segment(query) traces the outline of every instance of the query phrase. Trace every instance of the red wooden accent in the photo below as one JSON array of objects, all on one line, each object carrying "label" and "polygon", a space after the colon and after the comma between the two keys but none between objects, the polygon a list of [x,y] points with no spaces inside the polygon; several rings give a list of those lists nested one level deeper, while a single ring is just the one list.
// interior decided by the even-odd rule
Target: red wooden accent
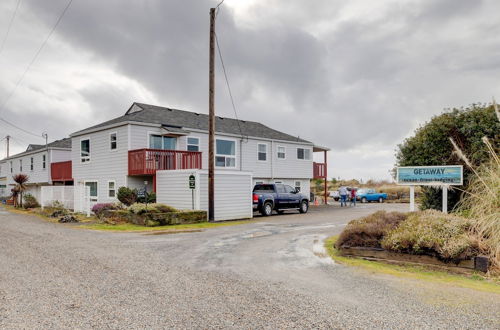
[{"label": "red wooden accent", "polygon": [[51,163],[51,180],[54,181],[73,181],[72,174],[72,161],[66,161],[62,162],[59,162]]},{"label": "red wooden accent", "polygon": [[327,152],[325,149],[324,154],[324,198],[325,204],[328,204],[328,189],[327,172],[327,167],[328,169],[327,162]]},{"label": "red wooden accent", "polygon": [[202,152],[154,149],[138,149],[128,151],[128,171],[129,175],[154,175],[157,170],[193,169],[201,169],[202,165]]},{"label": "red wooden accent", "polygon": [[322,179],[326,177],[326,167],[325,163],[321,163],[313,162],[313,178],[317,179],[321,178]]}]

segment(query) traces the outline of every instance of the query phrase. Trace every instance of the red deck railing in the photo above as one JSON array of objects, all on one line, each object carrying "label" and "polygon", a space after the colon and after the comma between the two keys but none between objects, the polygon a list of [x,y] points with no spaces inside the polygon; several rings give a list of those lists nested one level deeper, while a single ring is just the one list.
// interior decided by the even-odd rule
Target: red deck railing
[{"label": "red deck railing", "polygon": [[154,175],[157,170],[193,169],[201,169],[202,165],[202,152],[154,149],[138,149],[128,151],[128,171],[129,175]]},{"label": "red deck railing", "polygon": [[325,178],[326,173],[325,169],[325,165],[324,163],[320,163],[314,162],[313,165],[313,178],[317,179],[320,178]]},{"label": "red deck railing", "polygon": [[72,174],[72,161],[65,161],[63,162],[59,162],[51,163],[51,177],[52,181],[73,181]]}]

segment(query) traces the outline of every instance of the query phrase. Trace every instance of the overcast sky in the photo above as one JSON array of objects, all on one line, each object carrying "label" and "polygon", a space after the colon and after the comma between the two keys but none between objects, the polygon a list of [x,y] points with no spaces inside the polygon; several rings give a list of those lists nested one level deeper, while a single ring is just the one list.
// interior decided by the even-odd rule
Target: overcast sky
[{"label": "overcast sky", "polygon": [[[496,0],[380,0],[376,1],[292,0],[226,0],[220,8],[217,23],[217,32],[240,119],[253,120],[332,149],[329,156],[329,175],[342,178],[385,179],[393,165],[396,146],[420,124],[447,108],[490,101],[493,95],[500,96],[500,2]],[[134,101],[200,112],[208,112],[208,60],[209,8],[216,5],[217,1],[199,0],[157,1],[93,0],[74,0],[63,19],[15,93],[0,112],[0,116],[36,134],[48,132],[50,140],[66,137],[70,133],[123,114]],[[0,55],[0,105],[10,93],[69,0],[22,0]],[[216,111],[218,115],[234,117],[219,62],[216,61]],[[12,152],[22,151],[28,143],[43,143],[42,139],[22,132],[0,122],[0,140],[7,134],[13,135]],[[0,5],[0,43],[4,38],[18,0],[1,0]],[[3,141],[0,147],[0,156],[6,155]]]}]

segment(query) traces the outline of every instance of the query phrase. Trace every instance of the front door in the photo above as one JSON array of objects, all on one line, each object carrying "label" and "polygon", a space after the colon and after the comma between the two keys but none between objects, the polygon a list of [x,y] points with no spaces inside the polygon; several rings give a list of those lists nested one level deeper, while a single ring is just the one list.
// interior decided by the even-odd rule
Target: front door
[{"label": "front door", "polygon": [[296,189],[288,185],[285,185],[285,192],[287,193],[288,201],[288,207],[291,208],[299,207],[300,201],[300,196],[296,193]]}]

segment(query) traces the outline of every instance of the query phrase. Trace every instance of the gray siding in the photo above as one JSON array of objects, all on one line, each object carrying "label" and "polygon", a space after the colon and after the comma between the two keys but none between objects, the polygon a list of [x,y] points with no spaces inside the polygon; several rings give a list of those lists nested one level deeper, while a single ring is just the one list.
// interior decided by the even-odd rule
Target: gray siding
[{"label": "gray siding", "polygon": [[[73,176],[75,185],[82,185],[86,181],[98,181],[98,202],[117,202],[116,197],[111,199],[108,195],[108,181],[115,181],[115,189],[121,186],[127,186],[128,162],[128,128],[126,125],[117,127],[85,135],[72,137],[72,154]],[[80,151],[80,141],[90,137],[90,162],[86,163],[81,162]],[[117,150],[110,150],[110,133],[117,132]]]},{"label": "gray siding", "polygon": [[[45,150],[39,152],[31,154],[18,157],[14,157],[6,161],[6,166],[4,166],[6,174],[7,181],[7,185],[13,185],[14,183],[12,176],[16,174],[22,173],[28,175],[29,179],[28,184],[48,184],[50,181],[50,161],[48,152]],[[43,155],[46,155],[46,167],[44,170],[42,167],[42,159]],[[33,158],[33,170],[31,170],[31,158]],[[12,162],[12,174],[10,171],[10,162]],[[20,166],[20,162],[22,159],[22,172]]]},{"label": "gray siding", "polygon": [[59,162],[70,161],[71,159],[71,151],[69,150],[56,150],[52,149],[51,151],[50,149],[50,157],[51,163]]}]

